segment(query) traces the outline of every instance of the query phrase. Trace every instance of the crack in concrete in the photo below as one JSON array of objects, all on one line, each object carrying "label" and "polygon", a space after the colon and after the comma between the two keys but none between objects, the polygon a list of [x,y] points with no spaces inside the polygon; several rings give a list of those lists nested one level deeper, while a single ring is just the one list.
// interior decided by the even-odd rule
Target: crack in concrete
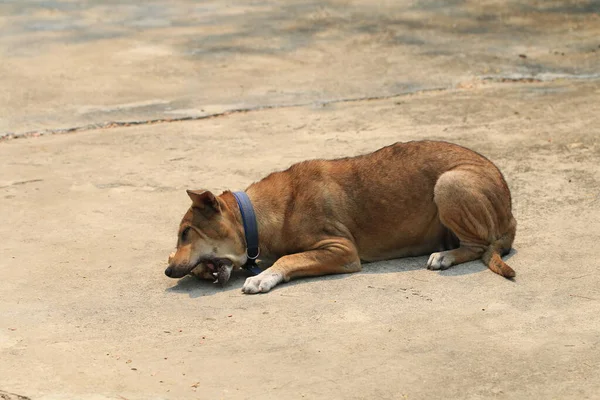
[{"label": "crack in concrete", "polygon": [[32,400],[28,397],[8,392],[2,390],[0,390],[0,399],[3,400]]},{"label": "crack in concrete", "polygon": [[495,75],[489,76],[482,76],[480,79],[484,81],[490,81],[500,83],[505,83],[509,82],[513,83],[532,83],[553,82],[563,80],[591,80],[600,79],[600,73],[588,74],[578,74],[554,73],[544,72],[546,73],[533,74],[529,75],[523,74],[512,74],[499,76]]},{"label": "crack in concrete", "polygon": [[[20,133],[0,133],[0,142],[11,139],[34,137],[45,135],[70,133],[100,129],[106,129],[122,127],[202,120],[222,117],[234,114],[253,112],[266,110],[313,106],[323,106],[342,103],[383,100],[424,93],[445,91],[459,88],[459,85],[448,87],[435,87],[386,95],[357,97],[299,103],[263,105],[230,109],[215,113],[198,116],[186,116],[174,118],[160,118],[147,120],[129,121],[113,121],[90,124],[67,128],[37,130]],[[585,74],[541,73],[533,75],[515,74],[499,76],[483,76],[476,78],[482,81],[489,81],[497,83],[544,83],[565,80],[591,80],[600,79],[600,73],[594,74]]]},{"label": "crack in concrete", "polygon": [[40,182],[44,180],[42,179],[30,179],[32,180],[19,181],[11,183],[11,184],[0,186],[0,189],[7,188],[13,186],[22,185],[30,183]]},{"label": "crack in concrete", "polygon": [[188,116],[173,118],[161,118],[148,120],[130,121],[113,121],[89,124],[75,127],[54,129],[38,130],[21,133],[6,133],[0,134],[0,141],[4,140],[55,134],[61,134],[100,129],[105,129],[143,125],[201,120],[221,117],[236,114],[275,109],[281,109],[311,106],[319,106],[323,107],[331,104],[357,102],[362,101],[384,100],[403,96],[429,92],[443,91],[449,88],[437,87],[393,94],[389,95],[373,96],[368,96],[353,98],[347,98],[299,103],[262,105],[251,107],[235,108],[215,113],[198,116]]}]

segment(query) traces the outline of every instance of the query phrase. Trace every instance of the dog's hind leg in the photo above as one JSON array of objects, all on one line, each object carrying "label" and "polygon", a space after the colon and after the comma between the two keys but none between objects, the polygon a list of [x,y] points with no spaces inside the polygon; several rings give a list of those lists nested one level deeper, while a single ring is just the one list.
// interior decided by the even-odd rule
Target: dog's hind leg
[{"label": "dog's hind leg", "polygon": [[440,252],[432,253],[429,258],[427,264],[427,268],[433,270],[444,270],[454,265],[474,260],[481,258],[485,250],[486,249],[476,246],[469,246],[461,242],[460,248]]},{"label": "dog's hind leg", "polygon": [[243,286],[242,291],[248,294],[267,292],[279,283],[288,281],[293,278],[308,276],[318,276],[322,275],[357,272],[361,270],[361,263],[354,245],[351,241],[341,238],[325,239],[316,244],[314,249],[307,251],[284,256],[277,260],[272,266],[256,276],[248,278]]},{"label": "dog's hind leg", "polygon": [[505,277],[513,277],[516,273],[500,259],[500,255],[509,251],[515,234],[516,224],[510,210],[510,195],[507,187],[500,174],[493,171],[478,172],[458,169],[447,172],[441,175],[436,184],[434,191],[434,201],[437,205],[440,221],[456,235],[460,242],[460,248],[431,254],[427,264],[427,268],[435,270],[448,268],[453,265],[481,258],[491,270]]}]

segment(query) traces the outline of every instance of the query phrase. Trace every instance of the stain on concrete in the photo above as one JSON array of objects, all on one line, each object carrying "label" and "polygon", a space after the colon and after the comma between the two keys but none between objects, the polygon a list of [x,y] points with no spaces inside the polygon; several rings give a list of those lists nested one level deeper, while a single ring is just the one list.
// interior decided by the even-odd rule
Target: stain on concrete
[{"label": "stain on concrete", "polygon": [[[358,0],[350,5],[333,1],[241,1],[234,4],[221,0],[203,4],[189,0],[155,0],[150,2],[81,0],[76,2],[58,0],[26,2],[12,0],[0,3],[0,86],[0,132],[19,133],[115,122],[168,119],[170,109],[162,105],[109,110],[113,104],[139,103],[158,98],[178,105],[176,109],[210,109],[218,113],[229,109],[326,102],[337,99],[396,95],[399,87],[451,88],[455,82],[486,76],[504,77],[514,74],[535,76],[546,73],[581,76],[597,74],[600,63],[600,51],[596,51],[600,34],[599,1],[551,2],[504,0],[481,2],[431,0],[427,1],[400,1],[381,4]],[[81,113],[71,112],[92,105],[106,111]],[[137,48],[161,48],[158,52],[136,53]]]}]

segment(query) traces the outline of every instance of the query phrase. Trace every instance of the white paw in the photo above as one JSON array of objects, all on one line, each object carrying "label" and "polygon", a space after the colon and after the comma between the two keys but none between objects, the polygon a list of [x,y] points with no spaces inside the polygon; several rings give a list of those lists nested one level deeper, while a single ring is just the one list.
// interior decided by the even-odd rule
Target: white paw
[{"label": "white paw", "polygon": [[454,258],[446,252],[439,252],[435,253],[432,253],[427,263],[427,268],[431,270],[443,270],[449,268],[454,263]]},{"label": "white paw", "polygon": [[270,272],[267,270],[256,276],[247,278],[242,288],[242,292],[248,294],[252,294],[262,292],[264,293],[269,291],[278,284],[283,281],[283,276],[278,273]]}]

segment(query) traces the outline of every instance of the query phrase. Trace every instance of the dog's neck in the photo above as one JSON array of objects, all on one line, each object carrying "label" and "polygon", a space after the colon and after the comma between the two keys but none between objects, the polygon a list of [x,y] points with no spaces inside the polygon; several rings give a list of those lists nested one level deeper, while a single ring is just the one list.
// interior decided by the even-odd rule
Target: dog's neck
[{"label": "dog's neck", "polygon": [[[265,185],[263,180],[252,185],[245,191],[250,199],[256,215],[259,239],[260,255],[260,259],[267,258],[279,257],[284,254],[284,245],[282,241],[281,234],[284,223],[284,211],[287,200],[285,195],[279,190],[269,185]],[[220,197],[227,205],[230,210],[234,215],[239,224],[240,229],[240,233],[244,238],[244,231],[240,209],[235,198],[231,192],[228,191],[223,193]]]},{"label": "dog's neck", "polygon": [[[263,200],[258,196],[252,194],[252,190],[246,191],[252,203],[256,216],[259,239],[260,254],[260,258],[273,256],[271,239],[274,235],[277,228],[274,224],[271,211],[268,202]],[[238,204],[232,192],[227,191],[218,197],[228,206],[227,207],[233,214],[238,223],[240,236],[244,239],[245,235],[241,212]]]}]

